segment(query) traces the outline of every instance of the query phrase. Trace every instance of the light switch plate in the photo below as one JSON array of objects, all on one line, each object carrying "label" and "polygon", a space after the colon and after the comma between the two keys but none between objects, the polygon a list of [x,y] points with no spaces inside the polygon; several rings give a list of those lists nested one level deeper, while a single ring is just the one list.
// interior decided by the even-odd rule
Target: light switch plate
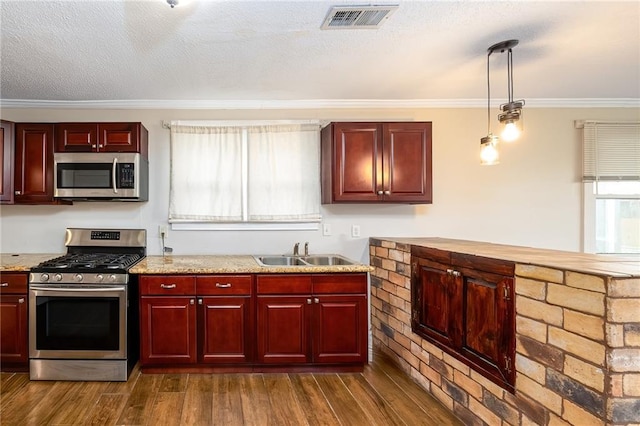
[{"label": "light switch plate", "polygon": [[322,233],[323,231],[323,236],[329,236],[333,233],[332,232],[331,226],[332,225],[324,223],[326,224],[323,224]]},{"label": "light switch plate", "polygon": [[351,234],[353,238],[357,238],[360,237],[360,226],[358,225],[352,225],[351,232]]}]

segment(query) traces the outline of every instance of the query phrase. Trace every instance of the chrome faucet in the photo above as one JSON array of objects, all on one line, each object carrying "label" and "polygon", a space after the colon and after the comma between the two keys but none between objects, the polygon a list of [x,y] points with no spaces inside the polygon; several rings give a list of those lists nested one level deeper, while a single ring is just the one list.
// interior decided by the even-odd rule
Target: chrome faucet
[{"label": "chrome faucet", "polygon": [[296,242],[293,249],[293,255],[295,256],[299,256],[299,242]]},{"label": "chrome faucet", "polygon": [[307,256],[309,255],[309,243],[307,242],[305,242],[304,249],[304,255]]}]

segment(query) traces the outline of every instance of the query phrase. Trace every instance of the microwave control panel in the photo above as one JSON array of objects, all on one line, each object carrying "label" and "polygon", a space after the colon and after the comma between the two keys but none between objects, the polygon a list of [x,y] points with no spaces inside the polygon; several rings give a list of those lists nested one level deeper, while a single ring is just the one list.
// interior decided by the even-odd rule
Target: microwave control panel
[{"label": "microwave control panel", "polygon": [[118,183],[117,188],[134,188],[135,181],[134,177],[135,173],[134,163],[122,163],[118,165],[118,174],[117,179]]}]

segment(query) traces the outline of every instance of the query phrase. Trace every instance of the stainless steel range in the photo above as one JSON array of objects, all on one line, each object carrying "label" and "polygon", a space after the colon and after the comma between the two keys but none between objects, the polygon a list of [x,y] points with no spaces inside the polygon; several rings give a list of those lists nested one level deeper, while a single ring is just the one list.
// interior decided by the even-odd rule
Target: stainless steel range
[{"label": "stainless steel range", "polygon": [[65,245],[67,249],[67,255],[46,261],[31,269],[29,284],[29,340],[30,380],[126,381],[138,358],[139,352],[138,284],[135,276],[128,274],[128,269],[146,256],[146,229],[91,229],[69,228],[66,232]]}]

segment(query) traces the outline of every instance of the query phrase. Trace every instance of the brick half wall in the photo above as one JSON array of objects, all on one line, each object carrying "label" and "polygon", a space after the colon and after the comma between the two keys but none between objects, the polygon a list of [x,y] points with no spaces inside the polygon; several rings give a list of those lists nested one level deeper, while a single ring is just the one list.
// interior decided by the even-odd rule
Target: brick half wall
[{"label": "brick half wall", "polygon": [[411,331],[411,245],[371,238],[370,243],[370,263],[375,268],[371,275],[371,316],[373,348],[391,356],[408,375],[452,411],[467,425],[627,425],[640,424],[640,279],[615,279],[529,265],[516,265],[516,393],[511,394]]}]

